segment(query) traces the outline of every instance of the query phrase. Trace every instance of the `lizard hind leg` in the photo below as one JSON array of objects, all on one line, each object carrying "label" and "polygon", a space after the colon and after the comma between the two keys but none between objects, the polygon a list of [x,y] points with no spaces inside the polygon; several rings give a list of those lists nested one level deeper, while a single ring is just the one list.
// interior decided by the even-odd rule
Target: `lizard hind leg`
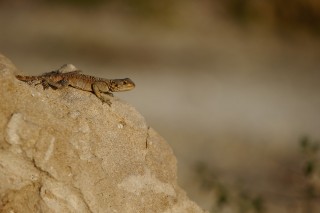
[{"label": "lizard hind leg", "polygon": [[70,84],[69,83],[67,80],[63,79],[62,80],[55,82],[56,81],[46,80],[46,83],[55,89],[61,89],[66,87]]},{"label": "lizard hind leg", "polygon": [[50,86],[46,80],[41,80],[41,82],[40,82],[34,85],[36,85],[36,86],[40,84],[42,85],[44,90],[48,89]]}]

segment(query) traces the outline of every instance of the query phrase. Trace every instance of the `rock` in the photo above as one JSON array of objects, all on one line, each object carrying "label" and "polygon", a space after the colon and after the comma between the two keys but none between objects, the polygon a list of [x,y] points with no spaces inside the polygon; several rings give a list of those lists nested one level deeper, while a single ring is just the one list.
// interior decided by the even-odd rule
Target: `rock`
[{"label": "rock", "polygon": [[195,203],[189,200],[185,193],[177,184],[177,175],[176,160],[170,147],[154,130],[147,125],[144,118],[131,106],[116,98],[112,98],[112,107],[102,103],[94,94],[68,87],[60,90],[48,89],[44,91],[41,85],[34,86],[18,80],[13,76],[19,72],[8,59],[0,54],[0,198],[0,212],[122,212],[204,212]]}]

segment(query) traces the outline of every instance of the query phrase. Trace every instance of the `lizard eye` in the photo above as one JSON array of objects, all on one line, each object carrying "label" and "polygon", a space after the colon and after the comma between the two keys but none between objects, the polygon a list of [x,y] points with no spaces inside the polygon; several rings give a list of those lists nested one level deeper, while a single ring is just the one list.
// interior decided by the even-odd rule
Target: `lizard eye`
[{"label": "lizard eye", "polygon": [[123,81],[123,84],[126,85],[127,83],[127,81]]}]

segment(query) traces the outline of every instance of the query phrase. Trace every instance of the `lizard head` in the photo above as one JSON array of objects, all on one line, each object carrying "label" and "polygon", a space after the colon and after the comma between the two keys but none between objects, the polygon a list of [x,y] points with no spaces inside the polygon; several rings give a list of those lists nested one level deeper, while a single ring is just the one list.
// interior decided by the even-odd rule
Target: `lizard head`
[{"label": "lizard head", "polygon": [[132,90],[135,86],[134,82],[129,78],[124,78],[126,79],[115,79],[110,81],[110,91],[115,92],[125,91]]}]

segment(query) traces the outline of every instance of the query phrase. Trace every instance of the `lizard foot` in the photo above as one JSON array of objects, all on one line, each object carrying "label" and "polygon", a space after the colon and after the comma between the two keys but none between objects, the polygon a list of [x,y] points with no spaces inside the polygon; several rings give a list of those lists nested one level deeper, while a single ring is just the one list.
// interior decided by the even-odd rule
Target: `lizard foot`
[{"label": "lizard foot", "polygon": [[103,101],[103,103],[106,103],[111,107],[112,104],[110,100],[106,100],[108,101]]},{"label": "lizard foot", "polygon": [[109,99],[105,97],[101,97],[100,99],[104,105],[104,103],[107,103],[110,107],[112,103],[111,103],[110,99]]}]

